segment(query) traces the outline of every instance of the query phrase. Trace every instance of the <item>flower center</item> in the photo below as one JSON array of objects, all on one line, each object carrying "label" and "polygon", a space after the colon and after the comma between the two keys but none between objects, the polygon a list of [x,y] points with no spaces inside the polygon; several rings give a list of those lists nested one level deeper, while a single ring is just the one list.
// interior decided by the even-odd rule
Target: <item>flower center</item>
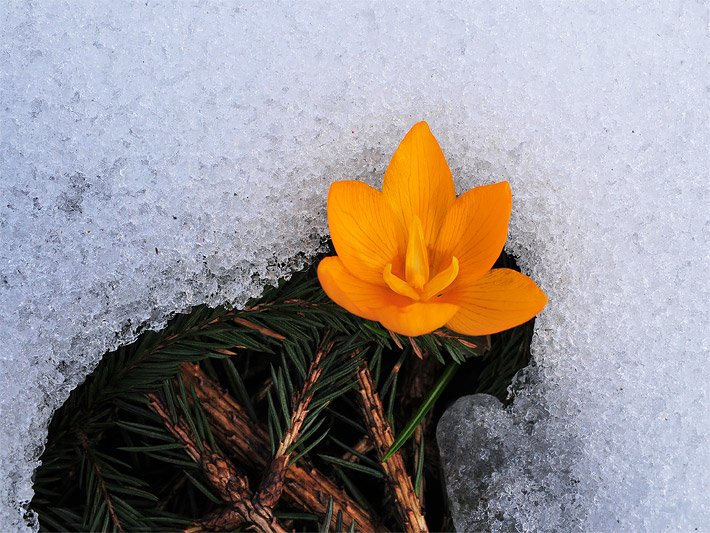
[{"label": "flower center", "polygon": [[422,225],[420,219],[415,216],[410,224],[405,263],[405,280],[392,273],[392,264],[388,262],[383,272],[383,278],[386,284],[395,292],[403,296],[408,297],[415,301],[427,301],[448,287],[457,277],[459,270],[459,263],[457,258],[452,256],[450,265],[430,279],[429,259]]}]

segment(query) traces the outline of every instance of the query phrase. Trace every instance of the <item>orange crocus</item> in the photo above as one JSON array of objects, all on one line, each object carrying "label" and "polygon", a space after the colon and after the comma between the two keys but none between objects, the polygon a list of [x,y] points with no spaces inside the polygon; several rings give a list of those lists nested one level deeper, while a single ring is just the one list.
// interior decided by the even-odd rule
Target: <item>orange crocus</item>
[{"label": "orange crocus", "polygon": [[394,154],[385,173],[382,192],[358,181],[341,181],[331,184],[328,200],[328,217],[331,236],[337,256],[323,258],[318,267],[318,276],[325,293],[335,302],[357,316],[379,322],[390,331],[409,336],[424,335],[444,326],[466,335],[484,335],[496,333],[526,322],[542,310],[546,304],[546,296],[529,277],[510,269],[492,269],[505,244],[512,203],[511,187],[505,182],[473,188],[457,198],[452,175],[441,148],[425,122],[419,122],[407,134]]}]

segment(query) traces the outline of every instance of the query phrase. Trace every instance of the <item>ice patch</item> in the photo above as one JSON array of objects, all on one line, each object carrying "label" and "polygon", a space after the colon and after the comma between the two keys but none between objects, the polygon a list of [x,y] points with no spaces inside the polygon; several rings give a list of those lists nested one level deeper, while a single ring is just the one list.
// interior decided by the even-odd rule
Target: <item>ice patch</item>
[{"label": "ice patch", "polygon": [[[524,529],[645,530],[702,528],[710,522],[704,498],[708,490],[707,337],[708,135],[708,7],[701,2],[558,4],[532,1],[518,6],[449,1],[415,9],[398,2],[221,4],[194,2],[5,2],[0,28],[0,342],[0,421],[0,530],[23,528],[23,505],[32,498],[31,479],[52,412],[95,365],[101,354],[148,328],[159,328],[171,314],[199,303],[241,303],[315,252],[325,231],[324,201],[329,182],[350,177],[377,183],[400,138],[416,120],[427,119],[446,152],[460,189],[508,178],[515,194],[509,249],[550,296],[550,305],[539,319],[533,349],[540,373],[533,388],[522,393],[507,416],[488,410],[488,442],[524,419],[528,404],[548,413],[533,425],[544,447],[532,449],[523,442],[493,474],[495,489],[487,505]],[[529,501],[562,501],[574,494],[575,512],[550,513]],[[560,465],[578,482],[571,486],[560,478],[541,492],[550,465]],[[502,429],[493,421],[512,418]]]}]

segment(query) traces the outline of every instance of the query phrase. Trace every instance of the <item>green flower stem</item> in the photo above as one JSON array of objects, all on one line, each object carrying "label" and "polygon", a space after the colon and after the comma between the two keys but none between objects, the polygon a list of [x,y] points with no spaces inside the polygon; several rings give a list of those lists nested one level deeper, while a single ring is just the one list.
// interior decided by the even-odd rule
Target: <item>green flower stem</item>
[{"label": "green flower stem", "polygon": [[411,437],[422,420],[432,408],[456,373],[461,364],[454,362],[450,362],[429,393],[417,411],[400,433],[393,444],[384,456],[383,461],[386,461],[404,445]]}]

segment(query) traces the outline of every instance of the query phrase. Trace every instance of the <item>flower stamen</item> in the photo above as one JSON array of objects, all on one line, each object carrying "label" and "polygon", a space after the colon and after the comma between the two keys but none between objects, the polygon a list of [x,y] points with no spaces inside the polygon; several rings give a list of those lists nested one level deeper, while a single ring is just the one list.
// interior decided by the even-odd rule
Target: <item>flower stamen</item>
[{"label": "flower stamen", "polygon": [[408,240],[405,263],[405,272],[406,282],[415,289],[421,290],[429,279],[429,266],[428,253],[422,225],[419,217],[414,216],[410,224]]},{"label": "flower stamen", "polygon": [[425,286],[423,292],[422,300],[426,301],[433,297],[450,286],[457,277],[459,272],[459,260],[453,255],[450,266],[446,269],[440,272],[429,281]]},{"label": "flower stamen", "polygon": [[392,264],[388,262],[383,272],[383,279],[388,286],[396,293],[406,297],[408,297],[415,301],[420,301],[421,298],[419,292],[409,285],[408,283],[392,273]]}]

